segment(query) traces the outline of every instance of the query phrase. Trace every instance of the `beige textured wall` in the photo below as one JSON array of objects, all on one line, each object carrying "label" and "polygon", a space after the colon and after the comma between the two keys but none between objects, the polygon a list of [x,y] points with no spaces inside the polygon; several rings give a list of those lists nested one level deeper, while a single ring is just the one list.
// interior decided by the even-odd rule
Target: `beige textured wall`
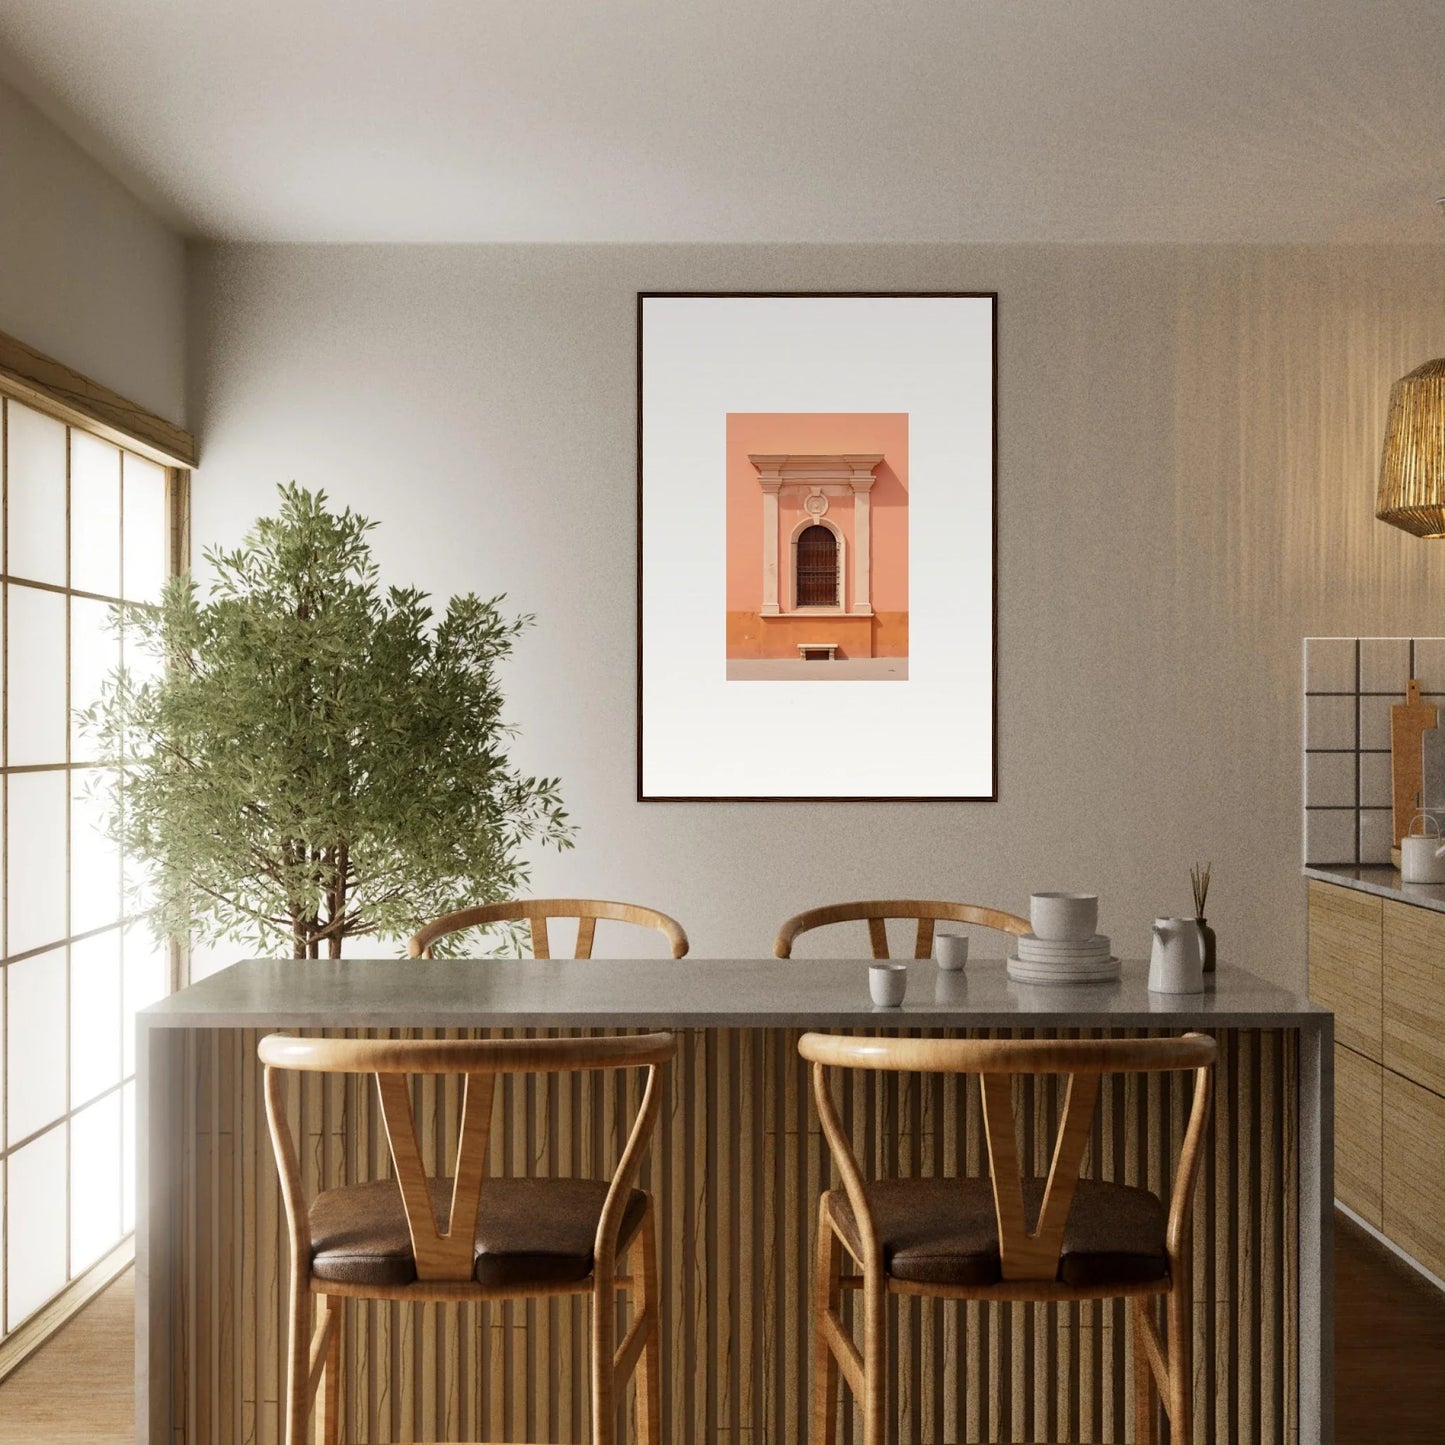
[{"label": "beige textured wall", "polygon": [[0,82],[0,328],[173,422],[185,424],[185,244],[128,191],[10,87]]},{"label": "beige textured wall", "polygon": [[[1445,346],[1445,249],[931,247],[211,248],[192,255],[192,418],[204,445],[195,498],[195,542],[234,541],[287,477],[322,487],[385,523],[375,539],[386,577],[433,589],[502,591],[541,620],[512,665],[507,684],[525,766],[560,774],[581,835],[576,852],[538,858],[536,889],[638,898],[677,914],[701,957],[765,952],[777,920],[803,906],[849,896],[936,894],[1024,909],[1030,888],[1097,887],[1105,930],[1138,956],[1155,913],[1187,910],[1189,861],[1212,857],[1221,954],[1291,986],[1304,984],[1304,889],[1300,877],[1300,640],[1305,634],[1438,633],[1445,552],[1373,522],[1372,486],[1389,382]],[[640,805],[634,801],[634,293],[639,289],[996,289],[1000,294],[1000,800],[995,804]]]}]

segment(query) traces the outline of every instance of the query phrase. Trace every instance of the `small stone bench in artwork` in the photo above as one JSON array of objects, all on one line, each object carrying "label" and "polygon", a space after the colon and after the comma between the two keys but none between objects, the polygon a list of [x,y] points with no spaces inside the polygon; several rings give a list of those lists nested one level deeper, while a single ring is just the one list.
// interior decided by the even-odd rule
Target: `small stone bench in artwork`
[{"label": "small stone bench in artwork", "polygon": [[797,646],[802,660],[824,660],[831,661],[835,660],[836,643],[813,643],[798,643]]}]

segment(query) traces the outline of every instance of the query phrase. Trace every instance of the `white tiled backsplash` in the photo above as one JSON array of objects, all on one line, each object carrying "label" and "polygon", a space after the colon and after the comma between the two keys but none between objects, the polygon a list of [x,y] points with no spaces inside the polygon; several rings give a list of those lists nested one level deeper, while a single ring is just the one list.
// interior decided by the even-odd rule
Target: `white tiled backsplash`
[{"label": "white tiled backsplash", "polygon": [[1422,700],[1438,702],[1445,713],[1445,638],[1307,638],[1304,647],[1304,852],[1306,864],[1389,864],[1392,841],[1389,707],[1404,702],[1409,678],[1419,679]]}]

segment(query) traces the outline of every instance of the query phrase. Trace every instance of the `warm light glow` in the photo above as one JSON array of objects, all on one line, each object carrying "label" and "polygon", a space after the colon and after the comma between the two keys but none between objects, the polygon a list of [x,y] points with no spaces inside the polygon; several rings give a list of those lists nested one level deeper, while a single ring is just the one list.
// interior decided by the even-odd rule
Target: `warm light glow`
[{"label": "warm light glow", "polygon": [[1427,362],[1396,382],[1392,387],[1377,498],[1376,517],[1423,538],[1445,537],[1445,357]]}]

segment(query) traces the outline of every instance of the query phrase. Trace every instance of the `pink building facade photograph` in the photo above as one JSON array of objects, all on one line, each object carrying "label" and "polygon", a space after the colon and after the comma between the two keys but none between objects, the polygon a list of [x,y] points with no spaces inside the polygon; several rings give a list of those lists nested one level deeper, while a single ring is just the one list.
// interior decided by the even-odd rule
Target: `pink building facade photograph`
[{"label": "pink building facade photograph", "polygon": [[730,680],[906,680],[908,652],[908,417],[906,413],[730,413],[727,418],[727,675]]}]

